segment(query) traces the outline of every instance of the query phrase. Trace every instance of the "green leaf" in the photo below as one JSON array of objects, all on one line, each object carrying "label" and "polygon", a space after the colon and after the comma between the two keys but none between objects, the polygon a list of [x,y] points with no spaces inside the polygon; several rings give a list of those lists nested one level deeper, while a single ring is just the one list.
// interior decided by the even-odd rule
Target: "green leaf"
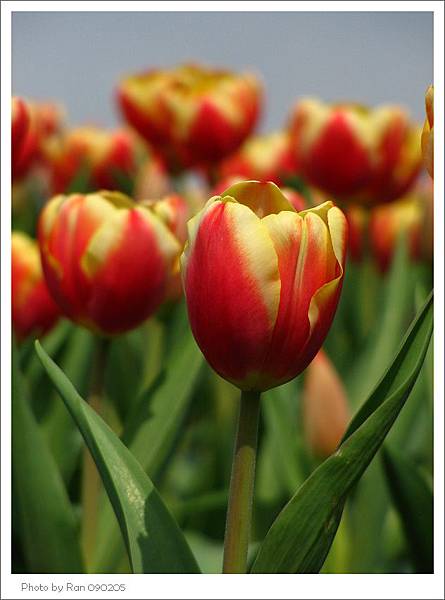
[{"label": "green leaf", "polygon": [[152,483],[135,458],[99,416],[78,394],[70,382],[63,373],[44,351],[40,344],[36,341],[36,350],[44,367],[63,399],[67,407],[80,430],[96,464],[118,520],[134,573],[196,573],[200,571],[185,539]]},{"label": "green leaf", "polygon": [[386,480],[395,506],[399,513],[417,572],[422,573],[433,573],[433,496],[431,487],[421,471],[401,454],[385,446],[382,457],[386,475]]},{"label": "green leaf", "polygon": [[[185,331],[185,335],[178,338],[174,348],[166,361],[167,367],[148,390],[142,395],[137,406],[124,431],[123,440],[129,449],[152,479],[156,478],[171,451],[184,418],[194,389],[197,383],[204,364],[204,360],[189,329]],[[98,572],[108,572],[115,569],[120,560],[120,541],[114,521],[111,517],[109,506],[104,504],[99,521],[99,541],[96,555],[95,568]]]},{"label": "green leaf", "polygon": [[17,353],[13,348],[12,401],[12,442],[14,494],[19,522],[23,549],[29,572],[34,573],[83,573],[81,553],[78,538],[78,524],[56,464],[47,446],[30,408],[24,381],[17,365]]},{"label": "green leaf", "polygon": [[[52,406],[42,421],[41,425],[51,451],[58,465],[64,480],[68,485],[78,464],[82,446],[82,438],[66,407],[60,400],[50,381],[52,388]],[[77,326],[72,331],[67,342],[66,347],[60,358],[60,365],[62,370],[81,394],[86,394],[89,384],[94,342],[94,336],[87,330]],[[45,371],[39,361],[41,372],[46,375]],[[45,345],[45,352],[50,353]]]},{"label": "green leaf", "polygon": [[280,514],[269,531],[261,547],[252,569],[253,573],[317,573],[322,566],[337,530],[347,496],[362,475],[381,445],[407,399],[421,369],[432,333],[433,303],[431,295],[411,326],[395,359],[365,404],[354,418],[337,452],[320,465],[305,482]]}]

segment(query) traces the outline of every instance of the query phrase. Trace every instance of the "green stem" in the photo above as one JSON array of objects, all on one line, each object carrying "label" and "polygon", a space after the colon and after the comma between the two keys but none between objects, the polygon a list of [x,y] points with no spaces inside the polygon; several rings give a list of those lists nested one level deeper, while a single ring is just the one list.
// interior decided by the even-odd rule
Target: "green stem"
[{"label": "green stem", "polygon": [[232,468],[224,547],[223,573],[246,573],[247,565],[248,546],[251,527],[256,455],[258,426],[260,410],[260,392],[242,392],[241,396],[238,425]]},{"label": "green stem", "polygon": [[[87,567],[92,561],[96,540],[97,518],[98,508],[100,493],[100,478],[95,464],[88,449],[89,448],[85,448],[83,460],[82,479],[82,544],[85,561]],[[104,338],[97,338],[95,352],[92,368],[90,390],[88,401],[91,407],[100,415],[103,409],[102,403],[103,397],[104,377],[109,344],[109,340]]]}]

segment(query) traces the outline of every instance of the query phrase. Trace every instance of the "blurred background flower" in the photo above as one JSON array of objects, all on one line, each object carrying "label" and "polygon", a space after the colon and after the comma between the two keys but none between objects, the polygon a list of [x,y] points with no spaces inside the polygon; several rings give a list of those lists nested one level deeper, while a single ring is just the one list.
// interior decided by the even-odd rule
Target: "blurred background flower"
[{"label": "blurred background flower", "polygon": [[207,170],[212,168],[214,164],[236,149],[253,130],[259,116],[261,101],[261,89],[258,79],[252,74],[239,74],[220,69],[213,69],[197,64],[190,63],[170,69],[155,69],[125,78],[120,82],[118,89],[118,100],[124,117],[147,141],[166,163],[171,171],[176,172],[188,167],[199,166]]},{"label": "blurred background flower", "polygon": [[424,164],[432,178],[434,174],[434,88],[431,84],[428,89],[425,96],[425,102],[426,116],[422,133],[422,149]]},{"label": "blurred background flower", "polygon": [[49,201],[42,212],[39,223],[39,239],[44,273],[51,293],[65,315],[74,321],[102,334],[117,334],[136,327],[156,310],[164,299],[181,247],[178,241],[153,210],[135,203],[129,198],[117,192],[102,192],[89,195],[74,194],[67,196],[59,195]]},{"label": "blurred background flower", "polygon": [[35,337],[44,334],[55,325],[60,313],[58,308],[49,293],[43,275],[40,259],[40,255],[37,243],[22,232],[12,232],[11,258],[12,262],[11,274],[12,290],[12,319],[14,332],[18,340],[22,340],[31,335]]}]

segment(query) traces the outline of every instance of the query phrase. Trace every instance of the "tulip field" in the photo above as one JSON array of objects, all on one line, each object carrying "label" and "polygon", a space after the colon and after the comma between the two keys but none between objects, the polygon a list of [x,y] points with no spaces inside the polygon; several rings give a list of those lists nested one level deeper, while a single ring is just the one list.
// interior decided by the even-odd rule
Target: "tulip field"
[{"label": "tulip field", "polygon": [[117,78],[114,99],[121,123],[113,130],[94,125],[68,126],[66,112],[57,99],[35,100],[24,93],[12,98],[12,508],[12,571],[19,574],[241,573],[246,574],[433,573],[433,176],[434,88],[418,89],[418,104],[425,106],[424,123],[417,123],[403,106],[392,102],[376,106],[312,97],[290,99],[281,130],[259,133],[266,96],[273,94],[253,71],[231,70],[199,60],[161,68],[151,64]]}]

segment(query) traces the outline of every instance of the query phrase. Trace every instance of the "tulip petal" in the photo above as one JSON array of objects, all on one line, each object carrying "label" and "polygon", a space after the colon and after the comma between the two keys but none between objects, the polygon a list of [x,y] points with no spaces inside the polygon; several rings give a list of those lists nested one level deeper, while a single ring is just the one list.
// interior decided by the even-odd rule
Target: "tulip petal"
[{"label": "tulip petal", "polygon": [[281,283],[281,291],[280,306],[272,340],[264,365],[264,386],[289,380],[302,371],[308,362],[305,348],[311,331],[310,308],[313,298],[326,282],[331,280],[335,275],[337,261],[333,249],[328,226],[322,217],[329,212],[330,202],[312,211],[301,213],[282,212],[277,215],[270,215],[263,220],[274,243],[279,263]]},{"label": "tulip petal", "polygon": [[243,389],[253,389],[264,360],[264,355],[270,341],[277,316],[281,286],[277,258],[271,239],[261,220],[247,207],[227,196],[223,201],[217,197],[210,200],[200,215],[189,221],[189,241],[182,257],[182,273],[191,326],[198,344],[205,353],[207,360],[217,372]]},{"label": "tulip petal", "polygon": [[[112,333],[118,333],[132,328],[153,312],[162,300],[166,287],[167,280],[173,269],[173,264],[180,251],[180,245],[164,225],[145,208],[116,210],[96,232],[89,243],[81,260],[82,269],[93,282],[87,310],[89,316],[99,329]],[[122,305],[126,308],[125,315],[121,309]]]},{"label": "tulip petal", "polygon": [[277,185],[271,182],[244,181],[235,184],[228,188],[220,197],[231,197],[236,199],[240,203],[248,207],[260,218],[270,214],[275,214],[281,211],[295,211],[292,205]]}]

